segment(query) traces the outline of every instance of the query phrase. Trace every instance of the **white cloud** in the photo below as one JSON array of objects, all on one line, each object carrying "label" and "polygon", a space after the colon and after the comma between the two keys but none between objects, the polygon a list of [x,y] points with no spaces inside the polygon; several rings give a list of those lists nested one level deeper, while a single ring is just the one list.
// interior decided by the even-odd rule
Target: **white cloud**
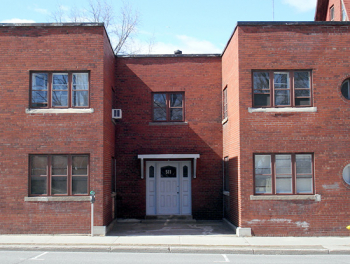
[{"label": "white cloud", "polygon": [[45,15],[49,15],[52,13],[46,9],[38,8],[33,8],[34,11],[41,14]]},{"label": "white cloud", "polygon": [[287,4],[295,8],[300,12],[305,12],[310,11],[316,7],[316,1],[318,0],[283,0],[283,3]]},{"label": "white cloud", "polygon": [[2,19],[1,23],[35,23],[35,21],[33,20],[22,19],[16,18],[11,18],[13,19],[3,20]]}]

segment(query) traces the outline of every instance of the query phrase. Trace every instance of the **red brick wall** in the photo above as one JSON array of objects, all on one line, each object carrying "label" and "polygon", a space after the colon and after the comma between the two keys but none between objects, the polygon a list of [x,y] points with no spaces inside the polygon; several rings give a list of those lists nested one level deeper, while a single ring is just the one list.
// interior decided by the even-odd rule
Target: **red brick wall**
[{"label": "red brick wall", "polygon": [[229,157],[229,170],[230,186],[229,195],[226,199],[230,206],[230,212],[228,218],[231,222],[237,226],[240,226],[239,214],[240,202],[239,198],[240,196],[240,188],[238,175],[240,168],[239,164],[240,160],[240,140],[239,135],[240,131],[239,112],[239,101],[238,99],[240,94],[239,85],[239,73],[238,64],[239,60],[238,51],[238,36],[236,33],[230,41],[229,45],[228,45],[222,58],[222,90],[227,86],[228,109],[228,118],[227,122],[223,124],[223,157]]},{"label": "red brick wall", "polygon": [[112,167],[111,169],[112,161],[112,157],[115,157],[115,126],[111,119],[112,113],[112,102],[114,94],[113,95],[112,89],[115,89],[115,56],[110,44],[106,31],[104,33],[104,86],[103,101],[104,105],[103,122],[103,144],[104,148],[103,155],[104,172],[103,187],[103,225],[106,226],[112,221],[112,207],[113,207],[111,195],[111,187]]},{"label": "red brick wall", "polygon": [[[197,167],[197,178],[192,180],[192,213],[194,218],[218,219],[222,217],[222,136],[221,113],[221,57],[194,57],[164,57],[153,57],[117,58],[117,107],[123,110],[123,118],[117,122],[116,135],[118,202],[118,217],[128,217],[143,218],[145,214],[146,181],[140,178],[140,162],[137,158],[137,154],[200,154]],[[185,120],[188,124],[174,125],[155,125],[149,124],[152,120],[152,93],[161,91],[183,91],[185,95]]]},{"label": "red brick wall", "polygon": [[[95,225],[103,225],[103,202],[100,195],[104,193],[103,184],[103,131],[104,71],[103,26],[85,26],[78,27],[62,26],[27,26],[21,27],[1,26],[0,31],[0,72],[0,88],[1,92],[0,103],[0,113],[2,122],[0,122],[0,185],[3,189],[0,193],[0,224],[0,233],[88,233],[90,229],[90,202],[24,202],[24,198],[28,195],[28,162],[29,154],[63,154],[86,153],[90,154],[90,189],[94,189],[97,194],[95,220]],[[31,70],[42,71],[64,71],[85,70],[90,71],[90,107],[95,109],[93,114],[26,114],[25,109],[29,107],[29,79]]]},{"label": "red brick wall", "polygon": [[327,14],[327,18],[326,16],[327,21],[331,21],[330,14],[330,9],[333,5],[334,7],[334,21],[341,21],[342,9],[341,0],[329,0]]},{"label": "red brick wall", "polygon": [[[239,175],[241,187],[240,195],[241,207],[239,211],[240,217],[240,227],[251,227],[254,235],[290,235],[294,236],[321,235],[346,235],[350,233],[344,228],[349,225],[350,213],[350,186],[345,183],[342,178],[343,168],[350,163],[349,152],[350,102],[342,97],[340,87],[343,81],[350,76],[347,44],[350,40],[350,35],[347,27],[337,26],[293,25],[246,26],[242,25],[238,27],[239,51],[240,149],[240,168]],[[314,153],[314,162],[315,193],[321,195],[323,201],[251,201],[249,196],[254,194],[253,177],[253,153],[299,153],[301,152]],[[252,107],[252,91],[251,72],[255,69],[280,70],[311,69],[313,77],[313,105],[318,108],[316,113],[290,113],[279,115],[272,113],[248,113],[248,107]]]}]

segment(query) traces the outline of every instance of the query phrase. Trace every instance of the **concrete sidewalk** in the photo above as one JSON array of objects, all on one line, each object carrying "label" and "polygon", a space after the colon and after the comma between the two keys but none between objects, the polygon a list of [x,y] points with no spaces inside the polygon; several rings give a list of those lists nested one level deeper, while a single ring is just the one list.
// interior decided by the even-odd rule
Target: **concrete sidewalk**
[{"label": "concrete sidewalk", "polygon": [[117,223],[110,232],[108,236],[70,235],[0,235],[0,250],[29,250],[52,251],[99,251],[122,252],[145,252],[198,253],[239,254],[346,254],[350,255],[350,236],[344,237],[237,237],[232,229],[222,221],[194,221],[177,222],[159,221],[145,221]]},{"label": "concrete sidewalk", "polygon": [[201,252],[209,253],[242,254],[350,254],[350,237],[238,237],[234,235],[180,235],[152,236],[115,236],[95,237],[80,235],[0,235],[0,250],[38,250],[49,251],[53,250],[70,251],[103,251],[126,252],[183,252],[192,253]]}]

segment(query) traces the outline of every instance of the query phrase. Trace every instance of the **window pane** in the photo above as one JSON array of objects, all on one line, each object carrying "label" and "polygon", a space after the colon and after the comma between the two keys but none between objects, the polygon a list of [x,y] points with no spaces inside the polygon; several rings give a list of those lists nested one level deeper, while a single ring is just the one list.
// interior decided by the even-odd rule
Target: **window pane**
[{"label": "window pane", "polygon": [[183,102],[182,96],[183,98],[182,94],[171,94],[170,97],[170,107],[182,107],[182,100]]},{"label": "window pane", "polygon": [[161,167],[161,178],[176,178],[176,167],[170,166],[164,166],[166,167]]},{"label": "window pane", "polygon": [[34,107],[46,107],[47,105],[47,95],[48,95],[47,91],[32,91],[32,101],[31,106]]},{"label": "window pane", "polygon": [[170,120],[175,121],[182,121],[183,119],[182,108],[180,109],[170,109]]},{"label": "window pane", "polygon": [[185,166],[183,168],[183,177],[186,178],[188,177],[188,168],[189,167]]},{"label": "window pane", "polygon": [[292,155],[276,155],[275,159],[276,170],[276,174],[290,174],[292,173],[291,156]]},{"label": "window pane", "polygon": [[154,108],[154,114],[153,119],[156,121],[165,121],[166,119],[166,108]]},{"label": "window pane", "polygon": [[312,172],[312,155],[308,154],[300,154],[296,155],[296,170],[297,174],[311,174]]},{"label": "window pane", "polygon": [[269,155],[255,155],[255,174],[271,174],[271,156]]},{"label": "window pane", "polygon": [[30,160],[31,176],[40,176],[47,175],[47,165],[48,161],[47,156],[32,156],[31,155]]},{"label": "window pane", "polygon": [[73,91],[73,106],[78,106],[83,107],[88,106],[88,91]]},{"label": "window pane", "polygon": [[341,91],[342,95],[347,99],[349,100],[350,99],[349,86],[349,81],[347,80],[342,84]]},{"label": "window pane", "polygon": [[298,106],[307,106],[311,105],[311,103],[310,98],[296,98],[295,101],[295,105]]},{"label": "window pane", "polygon": [[48,88],[48,84],[47,86],[48,80],[48,74],[46,73],[33,73],[32,76],[32,90],[47,90]]},{"label": "window pane", "polygon": [[67,194],[67,177],[65,176],[54,176],[56,177],[52,177],[52,186],[51,193],[54,194]]},{"label": "window pane", "polygon": [[254,90],[268,89],[270,88],[269,83],[269,73],[267,72],[254,72],[253,75],[253,82],[254,92],[256,91]]},{"label": "window pane", "polygon": [[255,178],[255,193],[271,193],[272,191],[272,177],[270,176],[260,175],[256,175]]},{"label": "window pane", "polygon": [[313,192],[312,185],[312,178],[311,176],[309,177],[301,178],[297,178],[296,183],[297,193],[309,193]]},{"label": "window pane", "polygon": [[350,164],[346,166],[343,171],[343,177],[344,181],[348,184],[350,184]]},{"label": "window pane", "polygon": [[286,177],[276,178],[276,193],[292,193],[292,179],[290,174],[290,177]]},{"label": "window pane", "polygon": [[289,73],[277,72],[275,72],[274,75],[274,85],[275,89],[288,89],[289,87]]},{"label": "window pane", "polygon": [[52,175],[67,175],[68,157],[63,155],[56,155],[52,156],[51,164],[52,170]]},{"label": "window pane", "polygon": [[153,101],[154,107],[160,107],[165,108],[166,106],[166,94],[153,94]]},{"label": "window pane", "polygon": [[52,106],[68,106],[68,92],[66,91],[53,91],[52,94]]},{"label": "window pane", "polygon": [[150,166],[149,169],[149,178],[154,178],[154,166]]},{"label": "window pane", "polygon": [[72,175],[88,175],[88,157],[86,156],[73,156],[72,159]]},{"label": "window pane", "polygon": [[301,72],[294,72],[294,87],[297,88],[310,88],[310,73],[308,72],[304,72],[305,71]]},{"label": "window pane", "polygon": [[275,90],[275,105],[290,105],[290,91],[288,90]]},{"label": "window pane", "polygon": [[73,79],[73,90],[88,90],[88,73],[74,73],[72,77]]},{"label": "window pane", "polygon": [[270,106],[270,94],[254,94],[254,106]]},{"label": "window pane", "polygon": [[295,90],[295,96],[298,97],[310,97],[310,89],[302,89],[298,90]]},{"label": "window pane", "polygon": [[47,194],[47,177],[45,176],[37,176],[33,177],[32,175],[31,180],[31,192],[29,192],[33,195],[38,195]]},{"label": "window pane", "polygon": [[78,194],[87,194],[88,177],[84,176],[73,176],[72,179],[72,193],[73,195]]},{"label": "window pane", "polygon": [[55,90],[67,90],[68,88],[68,74],[53,74],[53,82],[52,89]]}]

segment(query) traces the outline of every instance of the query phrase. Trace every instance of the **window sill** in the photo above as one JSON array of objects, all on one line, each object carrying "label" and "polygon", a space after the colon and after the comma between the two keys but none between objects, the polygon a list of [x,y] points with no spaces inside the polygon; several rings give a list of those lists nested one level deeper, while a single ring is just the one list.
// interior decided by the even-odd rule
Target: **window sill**
[{"label": "window sill", "polygon": [[175,125],[175,126],[178,125],[188,125],[188,122],[149,122],[149,125],[152,126],[160,126]]},{"label": "window sill", "polygon": [[229,118],[226,118],[222,120],[222,124],[223,124],[227,123],[228,119]]},{"label": "window sill", "polygon": [[251,113],[259,112],[272,113],[293,113],[310,112],[317,112],[317,107],[294,107],[276,108],[256,108],[248,107],[248,112]]},{"label": "window sill", "polygon": [[58,114],[83,113],[92,113],[94,112],[94,108],[86,108],[82,109],[76,108],[56,109],[55,108],[45,109],[38,109],[26,108],[25,113],[30,114],[51,114],[49,113]]},{"label": "window sill", "polygon": [[230,196],[230,192],[228,191],[223,191],[223,195],[226,196]]},{"label": "window sill", "polygon": [[27,202],[83,202],[90,201],[90,196],[54,196],[56,197],[49,196],[45,197],[41,196],[39,197],[24,197],[24,201]]},{"label": "window sill", "polygon": [[263,201],[270,200],[270,201],[277,200],[306,200],[321,201],[321,196],[320,194],[316,194],[314,195],[252,195],[250,196],[250,200],[265,200]]}]

